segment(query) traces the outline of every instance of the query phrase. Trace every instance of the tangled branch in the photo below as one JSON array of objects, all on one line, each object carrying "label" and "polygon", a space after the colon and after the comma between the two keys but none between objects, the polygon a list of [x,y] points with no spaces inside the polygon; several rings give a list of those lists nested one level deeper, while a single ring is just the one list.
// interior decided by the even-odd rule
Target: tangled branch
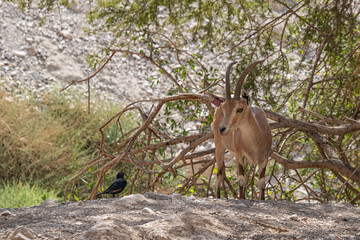
[{"label": "tangled branch", "polygon": [[[147,31],[146,52],[128,49],[108,49],[111,53],[100,68],[88,78],[72,82],[63,90],[77,83],[87,82],[90,87],[90,80],[105,67],[116,53],[127,55],[135,55],[156,67],[163,75],[167,81],[175,86],[176,90],[171,95],[157,99],[141,100],[129,104],[103,124],[100,128],[101,139],[97,156],[67,182],[64,197],[65,201],[68,191],[72,197],[77,180],[89,170],[97,178],[88,197],[93,200],[99,190],[107,172],[120,168],[129,174],[129,187],[126,193],[152,191],[163,191],[163,181],[173,180],[177,186],[170,186],[170,192],[191,193],[203,196],[215,195],[213,174],[217,171],[214,158],[213,134],[210,127],[211,119],[214,112],[213,102],[222,100],[213,91],[214,87],[222,84],[223,77],[211,72],[197,57],[181,49],[164,33]],[[267,173],[269,180],[267,186],[268,198],[279,200],[314,200],[322,202],[337,200],[347,200],[354,204],[360,199],[359,190],[360,184],[359,155],[358,143],[360,123],[356,118],[359,112],[359,102],[355,106],[355,111],[352,118],[346,116],[342,119],[321,115],[308,106],[314,106],[316,102],[311,102],[310,95],[315,85],[326,84],[347,76],[338,75],[315,81],[316,73],[322,61],[326,43],[331,40],[331,34],[328,34],[317,49],[315,59],[309,76],[302,81],[283,97],[283,106],[292,95],[305,87],[303,105],[298,110],[303,117],[299,120],[270,111],[266,111],[272,130],[274,142],[273,151]],[[289,18],[293,14],[302,21],[305,20],[295,13],[305,4],[299,4],[250,33],[241,41],[229,50],[217,55],[231,52],[250,38],[257,37],[267,29],[272,28],[281,22],[286,23],[282,31],[279,51],[274,51],[268,61],[267,69],[271,69],[271,64],[281,61],[284,66],[286,59],[282,44]],[[234,198],[238,198],[236,174],[232,168],[233,158],[229,153],[227,159],[225,180],[229,191]],[[163,61],[155,52],[168,47],[173,51],[178,67],[174,70]],[[197,122],[204,128],[196,129],[197,133],[193,134],[184,133],[180,135],[181,126],[186,122]],[[141,123],[127,130],[120,118],[129,114],[136,117]],[[257,194],[250,180],[256,178],[255,169],[247,170],[249,183],[246,187],[249,195],[256,198]],[[112,126],[116,127],[116,141],[107,142],[106,133]],[[146,103],[154,103],[155,107],[148,114],[142,109]],[[177,109],[180,116],[167,112],[168,108],[175,112],[176,106],[181,106]],[[194,112],[201,113],[194,117],[184,117]],[[257,54],[255,50],[249,54],[251,58]],[[177,124],[171,126],[171,119]],[[225,190],[225,198],[229,195]],[[339,94],[338,88],[334,93]],[[285,74],[281,73],[283,79]],[[227,41],[226,36],[223,41]]]}]

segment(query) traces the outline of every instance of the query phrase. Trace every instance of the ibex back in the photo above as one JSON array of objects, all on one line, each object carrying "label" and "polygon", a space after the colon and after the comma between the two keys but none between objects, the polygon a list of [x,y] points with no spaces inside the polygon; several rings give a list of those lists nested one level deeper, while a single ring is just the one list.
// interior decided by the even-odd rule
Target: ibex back
[{"label": "ibex back", "polygon": [[214,132],[214,137],[216,152],[216,159],[218,170],[217,174],[216,187],[217,198],[220,198],[220,190],[221,186],[225,191],[224,179],[225,175],[224,158],[225,148],[235,156],[237,168],[237,173],[239,184],[240,199],[245,199],[244,185],[246,184],[244,174],[248,163],[254,164],[258,164],[258,170],[259,180],[256,184],[260,190],[260,197],[263,201],[265,197],[265,172],[268,159],[271,150],[272,140],[270,128],[263,110],[259,107],[249,105],[249,98],[244,91],[241,97],[241,89],[247,74],[262,60],[251,64],[242,72],[238,81],[233,98],[231,98],[230,85],[230,76],[231,68],[236,62],[231,63],[228,67],[226,74],[226,99],[215,111],[212,127]]}]

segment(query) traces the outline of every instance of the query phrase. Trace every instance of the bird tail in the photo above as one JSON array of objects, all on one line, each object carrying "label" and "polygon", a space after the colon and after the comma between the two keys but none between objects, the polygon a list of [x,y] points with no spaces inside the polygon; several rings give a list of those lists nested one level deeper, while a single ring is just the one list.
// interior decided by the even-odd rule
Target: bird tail
[{"label": "bird tail", "polygon": [[103,192],[101,193],[100,193],[96,195],[97,197],[102,195],[103,194],[105,193]]}]

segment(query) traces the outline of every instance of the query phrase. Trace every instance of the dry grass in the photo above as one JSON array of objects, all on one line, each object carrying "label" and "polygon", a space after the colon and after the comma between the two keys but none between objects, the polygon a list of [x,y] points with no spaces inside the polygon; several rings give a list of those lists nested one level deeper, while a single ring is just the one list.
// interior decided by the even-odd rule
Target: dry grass
[{"label": "dry grass", "polygon": [[69,93],[59,93],[58,88],[53,91],[43,96],[41,100],[30,97],[21,100],[4,92],[0,92],[0,180],[7,182],[11,181],[36,182],[41,186],[46,188],[60,190],[63,186],[63,182],[70,177],[84,164],[92,160],[93,156],[96,152],[99,141],[99,136],[98,129],[103,123],[107,117],[112,115],[117,108],[97,102],[98,106],[93,106],[91,115],[87,114],[87,106],[86,99],[79,97],[81,94],[75,92]]}]

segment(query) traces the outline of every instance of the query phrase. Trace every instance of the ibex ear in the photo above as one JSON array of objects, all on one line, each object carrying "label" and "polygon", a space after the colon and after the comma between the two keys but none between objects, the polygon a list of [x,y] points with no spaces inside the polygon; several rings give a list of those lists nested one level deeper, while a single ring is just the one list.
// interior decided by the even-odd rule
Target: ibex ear
[{"label": "ibex ear", "polygon": [[250,99],[250,97],[245,90],[242,90],[242,94],[241,95],[244,100],[246,100],[246,104],[249,105]]},{"label": "ibex ear", "polygon": [[215,101],[214,99],[212,103],[217,107],[218,107],[223,103],[221,102],[224,102],[219,99],[215,99]]},{"label": "ibex ear", "polygon": [[208,94],[213,98],[213,102],[212,103],[217,107],[219,107],[222,103],[223,102],[225,101],[225,98],[223,97],[209,92]]}]

